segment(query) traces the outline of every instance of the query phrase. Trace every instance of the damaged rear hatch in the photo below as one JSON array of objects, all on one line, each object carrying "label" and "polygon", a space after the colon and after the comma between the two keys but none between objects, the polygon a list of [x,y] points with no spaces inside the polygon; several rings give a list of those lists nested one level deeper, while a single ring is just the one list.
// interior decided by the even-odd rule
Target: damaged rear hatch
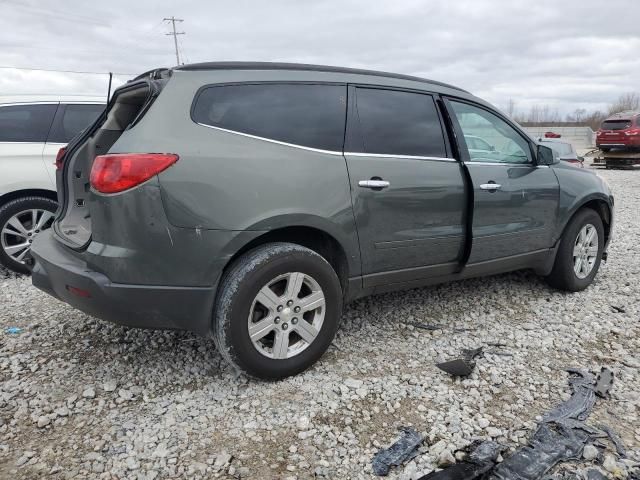
[{"label": "damaged rear hatch", "polygon": [[71,141],[66,150],[57,171],[56,180],[60,205],[58,214],[53,224],[53,229],[58,240],[75,250],[85,250],[91,240],[92,232],[91,209],[88,199],[91,193],[90,176],[92,166],[97,156],[106,154],[124,132],[134,126],[143,117],[162,90],[171,75],[171,70],[157,69],[143,74],[116,90],[105,111],[86,131]]}]

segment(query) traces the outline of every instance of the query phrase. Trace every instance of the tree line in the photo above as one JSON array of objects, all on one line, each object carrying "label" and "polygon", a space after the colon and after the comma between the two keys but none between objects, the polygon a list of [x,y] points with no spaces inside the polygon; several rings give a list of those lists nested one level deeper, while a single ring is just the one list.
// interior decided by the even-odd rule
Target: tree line
[{"label": "tree line", "polygon": [[518,111],[514,100],[510,99],[506,108],[506,113],[517,122],[524,126],[534,126],[538,125],[553,126],[590,126],[594,131],[599,128],[603,120],[610,115],[619,112],[631,110],[640,111],[640,94],[633,92],[629,92],[619,96],[617,100],[610,104],[605,111],[598,110],[592,111],[588,111],[583,108],[579,108],[568,114],[562,116],[556,108],[552,108],[547,105],[535,105],[525,112]]}]

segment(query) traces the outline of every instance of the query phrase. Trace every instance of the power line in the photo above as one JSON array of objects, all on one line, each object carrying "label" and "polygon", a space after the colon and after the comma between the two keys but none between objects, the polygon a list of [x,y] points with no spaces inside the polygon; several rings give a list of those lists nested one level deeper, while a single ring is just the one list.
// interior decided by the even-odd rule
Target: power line
[{"label": "power line", "polygon": [[177,35],[184,35],[186,32],[176,32],[176,28],[175,23],[185,21],[182,19],[178,19],[173,16],[169,18],[164,18],[163,21],[171,22],[172,26],[172,32],[167,33],[165,34],[173,36],[174,40],[175,52],[177,65],[181,65],[180,60],[178,48]]},{"label": "power line", "polygon": [[127,76],[132,75],[138,75],[138,73],[117,72],[104,72],[86,71],[64,70],[53,69],[35,68],[26,67],[6,66],[0,66],[0,69],[13,69],[20,70],[39,71],[60,73],[83,74],[109,75],[109,73],[113,73],[113,75],[122,75]]}]

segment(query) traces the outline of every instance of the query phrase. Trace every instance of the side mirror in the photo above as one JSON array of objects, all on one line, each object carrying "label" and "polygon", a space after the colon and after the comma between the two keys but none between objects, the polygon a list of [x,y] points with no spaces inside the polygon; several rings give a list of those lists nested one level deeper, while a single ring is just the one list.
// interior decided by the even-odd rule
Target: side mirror
[{"label": "side mirror", "polygon": [[495,146],[491,145],[490,144],[489,149],[491,152],[495,152],[496,150]]},{"label": "side mirror", "polygon": [[547,146],[541,145],[537,145],[537,165],[551,165],[555,163],[553,150]]}]

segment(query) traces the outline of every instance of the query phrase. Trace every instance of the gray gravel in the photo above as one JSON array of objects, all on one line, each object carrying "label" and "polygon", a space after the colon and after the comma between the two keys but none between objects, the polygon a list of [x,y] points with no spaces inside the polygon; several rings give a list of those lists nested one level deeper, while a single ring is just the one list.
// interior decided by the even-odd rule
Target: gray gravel
[{"label": "gray gravel", "polygon": [[[128,329],[99,321],[54,300],[30,286],[30,278],[0,274],[0,478],[315,478],[372,478],[371,459],[376,451],[396,440],[400,426],[413,426],[427,438],[416,459],[391,471],[389,478],[411,479],[454,461],[459,450],[478,438],[492,438],[513,448],[526,442],[539,416],[569,395],[564,367],[575,366],[597,370],[604,364],[617,374],[611,399],[598,401],[589,422],[607,424],[616,428],[632,458],[640,459],[640,348],[638,337],[640,310],[640,221],[640,172],[602,171],[617,195],[617,231],[608,262],[602,267],[595,284],[586,291],[571,295],[552,290],[531,273],[517,273],[362,299],[347,307],[335,344],[316,366],[300,376],[276,383],[264,383],[240,377],[222,361],[212,341],[181,332],[159,332]],[[453,380],[435,367],[434,362],[456,356],[462,348],[471,348],[493,342],[507,344],[496,349],[513,355],[485,354],[470,379]],[[620,462],[609,448],[604,465],[624,479],[633,462]],[[589,447],[584,462],[565,467],[575,471],[593,465],[595,452]],[[446,324],[445,330],[430,331],[413,327],[406,322]],[[11,325],[23,328],[20,334],[4,333]]]}]

